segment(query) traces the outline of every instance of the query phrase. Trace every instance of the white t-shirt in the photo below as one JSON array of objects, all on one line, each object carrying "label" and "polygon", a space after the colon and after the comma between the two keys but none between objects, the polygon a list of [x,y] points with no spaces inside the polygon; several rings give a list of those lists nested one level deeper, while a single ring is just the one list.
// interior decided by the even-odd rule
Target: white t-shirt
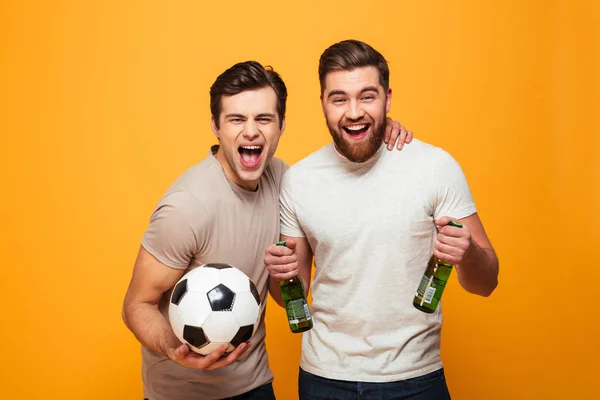
[{"label": "white t-shirt", "polygon": [[427,314],[413,308],[412,301],[432,251],[437,234],[433,220],[443,216],[459,219],[476,213],[476,209],[464,175],[458,163],[444,150],[416,140],[401,151],[387,151],[384,144],[373,158],[363,163],[354,163],[341,156],[331,143],[292,166],[283,176],[280,199],[281,213],[281,233],[287,236],[307,238],[315,257],[315,270],[311,288],[312,296],[311,310],[315,327],[303,334],[301,368],[308,372],[331,379],[371,382],[389,382],[420,376],[441,368],[440,351],[441,305],[435,313]]}]

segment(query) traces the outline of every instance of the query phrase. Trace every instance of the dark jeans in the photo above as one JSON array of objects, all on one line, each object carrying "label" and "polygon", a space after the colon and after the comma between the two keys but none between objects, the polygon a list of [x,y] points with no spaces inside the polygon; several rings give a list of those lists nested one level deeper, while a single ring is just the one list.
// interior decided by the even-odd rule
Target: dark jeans
[{"label": "dark jeans", "polygon": [[227,398],[221,400],[275,400],[275,395],[273,390],[272,383],[268,383],[243,394]]},{"label": "dark jeans", "polygon": [[422,376],[401,381],[381,383],[357,382],[327,379],[307,372],[300,368],[299,381],[299,400],[427,400],[450,400],[450,395],[446,383],[443,369],[438,370]]},{"label": "dark jeans", "polygon": [[[243,394],[223,399],[221,400],[275,400],[275,395],[273,390],[272,383],[268,383]],[[146,398],[145,400],[150,400]]]}]

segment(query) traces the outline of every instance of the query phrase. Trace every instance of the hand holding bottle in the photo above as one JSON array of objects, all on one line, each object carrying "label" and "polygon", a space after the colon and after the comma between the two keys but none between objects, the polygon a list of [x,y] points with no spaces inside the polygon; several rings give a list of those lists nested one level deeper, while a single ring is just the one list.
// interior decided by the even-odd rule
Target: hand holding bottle
[{"label": "hand holding bottle", "polygon": [[435,312],[440,301],[454,264],[462,261],[469,248],[471,243],[470,236],[470,232],[467,228],[448,217],[443,217],[435,221],[438,228],[438,237],[434,246],[433,254],[430,258],[423,276],[417,289],[413,302],[414,307],[426,313],[431,313]]},{"label": "hand holding bottle", "polygon": [[282,297],[288,320],[289,327],[293,333],[300,333],[311,329],[313,324],[309,306],[307,300],[303,282],[298,272],[298,267],[297,256],[295,253],[296,242],[292,239],[285,242],[279,242],[266,248],[265,262],[272,278],[278,280],[281,290]]},{"label": "hand holding bottle", "polygon": [[272,244],[266,249],[264,261],[269,271],[271,277],[279,281],[291,279],[298,274],[298,263],[297,256],[295,252],[296,242],[292,239],[286,241],[284,245]]},{"label": "hand holding bottle", "polygon": [[459,264],[467,255],[471,247],[471,233],[467,227],[462,225],[459,227],[449,223],[454,219],[444,216],[434,222],[438,227],[438,234],[433,251],[433,255],[443,261],[449,264],[455,265]]}]

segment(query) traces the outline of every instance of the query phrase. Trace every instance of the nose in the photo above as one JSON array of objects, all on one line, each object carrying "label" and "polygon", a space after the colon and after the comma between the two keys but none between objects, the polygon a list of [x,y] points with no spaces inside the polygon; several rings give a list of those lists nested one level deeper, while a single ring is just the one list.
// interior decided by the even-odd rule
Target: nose
[{"label": "nose", "polygon": [[244,138],[248,140],[253,140],[257,138],[260,134],[260,130],[259,126],[256,122],[251,119],[249,119],[245,125],[244,127],[243,134]]},{"label": "nose", "polygon": [[348,108],[346,112],[346,118],[352,120],[357,120],[361,119],[364,115],[365,113],[361,106],[359,102],[355,100],[353,100],[348,103]]}]

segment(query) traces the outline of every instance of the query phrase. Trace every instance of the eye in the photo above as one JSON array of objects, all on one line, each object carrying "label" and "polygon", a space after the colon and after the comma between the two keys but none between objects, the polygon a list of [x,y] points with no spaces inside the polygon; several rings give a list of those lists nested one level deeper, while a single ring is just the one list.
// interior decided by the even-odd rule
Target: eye
[{"label": "eye", "polygon": [[370,101],[374,99],[375,97],[372,95],[366,95],[362,97],[362,100],[366,101]]},{"label": "eye", "polygon": [[231,117],[230,122],[235,123],[239,123],[243,122],[241,118],[232,118]]},{"label": "eye", "polygon": [[345,99],[341,98],[334,98],[332,102],[335,104],[343,104],[345,101]]},{"label": "eye", "polygon": [[257,121],[263,124],[267,124],[273,121],[271,120],[273,119],[265,117],[263,118],[258,118]]}]

